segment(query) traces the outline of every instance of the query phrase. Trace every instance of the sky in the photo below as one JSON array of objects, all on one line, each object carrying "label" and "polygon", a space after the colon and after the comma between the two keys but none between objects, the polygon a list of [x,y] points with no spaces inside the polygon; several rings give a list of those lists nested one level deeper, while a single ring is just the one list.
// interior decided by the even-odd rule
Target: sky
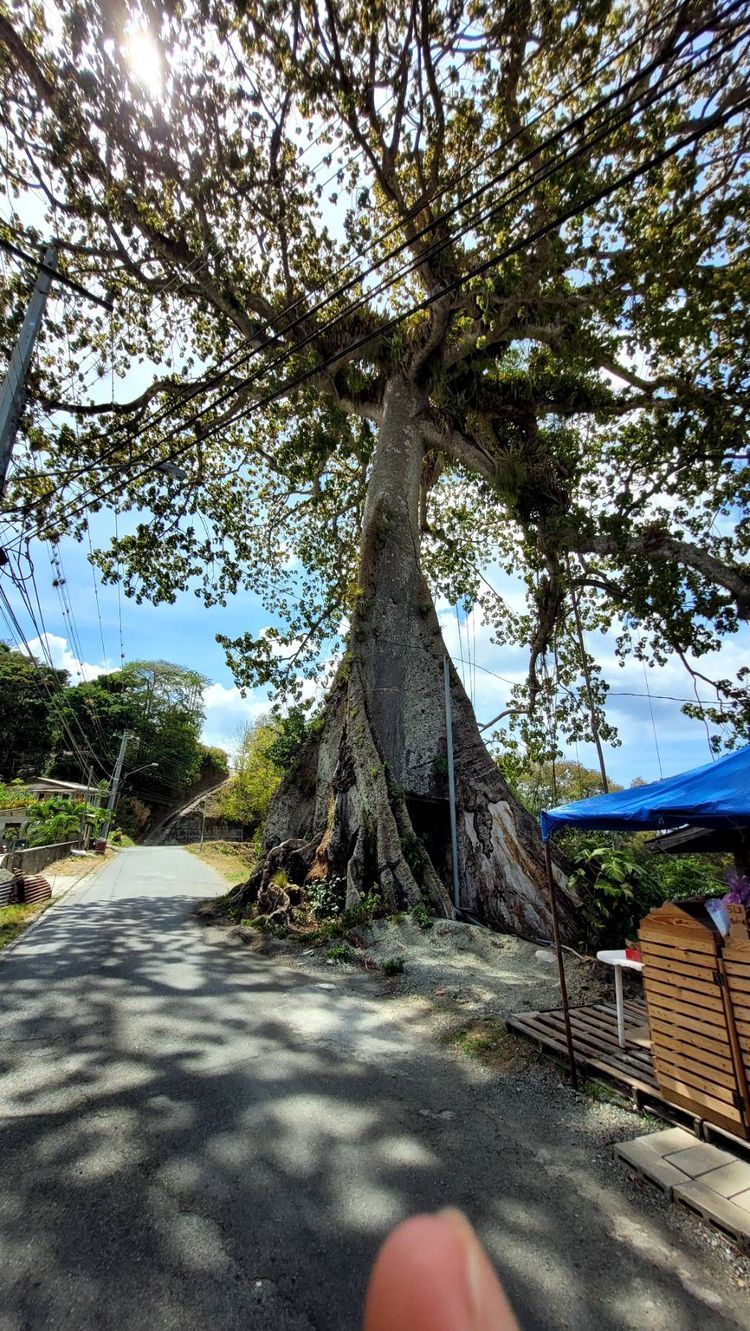
[{"label": "sky", "polygon": [[[211,680],[204,691],[205,717],[203,741],[233,752],[240,729],[268,709],[270,699],[265,689],[242,694],[235,683],[215,634],[233,637],[247,631],[256,633],[271,622],[258,597],[246,591],[237,595],[224,607],[205,608],[190,591],[179,595],[173,605],[138,604],[97,581],[97,599],[86,547],[68,539],[60,547],[73,626],[61,607],[46,546],[37,543],[34,558],[47,649],[53,664],[69,670],[73,682],[93,677],[120,664],[120,615],[122,623],[122,649],[125,659],[165,659],[199,671]],[[652,781],[711,761],[704,725],[683,715],[678,700],[693,697],[689,679],[678,659],[644,674],[643,664],[633,661],[621,668],[615,657],[613,637],[596,633],[586,642],[611,687],[608,715],[619,731],[621,747],[605,746],[607,771],[613,780],[625,786],[637,777]],[[525,650],[501,648],[491,642],[491,631],[477,616],[459,631],[454,607],[437,605],[446,644],[473,700],[479,724],[490,721],[504,708],[512,684],[524,678],[528,662]],[[750,629],[725,642],[720,658],[705,657],[704,664],[728,676],[750,658]],[[31,648],[44,660],[45,654],[17,592],[12,602]],[[519,595],[519,586],[497,568],[486,571],[497,590],[508,598]],[[112,534],[112,514],[92,515],[91,528],[95,546]],[[597,765],[592,744],[568,748],[566,756],[591,768]],[[469,656],[476,662],[476,670],[461,661]]]}]

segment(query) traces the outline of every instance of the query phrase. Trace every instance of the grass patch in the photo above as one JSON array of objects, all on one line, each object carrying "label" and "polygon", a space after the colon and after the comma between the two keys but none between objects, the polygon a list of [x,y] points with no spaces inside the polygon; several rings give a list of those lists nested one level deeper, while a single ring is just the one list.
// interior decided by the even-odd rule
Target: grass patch
[{"label": "grass patch", "polygon": [[466,1055],[476,1059],[494,1070],[507,1073],[517,1071],[522,1067],[535,1060],[536,1056],[526,1043],[508,1031],[503,1019],[491,1017],[477,1020],[450,1035],[449,1043]]},{"label": "grass patch", "polygon": [[49,903],[40,903],[11,905],[0,908],[0,950],[17,938],[37,915],[41,914]]},{"label": "grass patch", "polygon": [[334,962],[352,962],[355,958],[352,950],[347,943],[338,943],[329,948],[326,955],[327,960]]},{"label": "grass patch", "polygon": [[582,1089],[587,1098],[596,1103],[611,1104],[624,1109],[633,1109],[627,1099],[614,1087],[605,1082],[597,1080],[585,1080]]},{"label": "grass patch", "polygon": [[248,878],[256,858],[249,846],[243,851],[242,843],[220,842],[205,842],[202,848],[199,843],[188,844],[184,848],[215,870],[234,887]]},{"label": "grass patch", "polygon": [[390,957],[384,959],[381,966],[383,974],[387,976],[394,976],[403,973],[405,968],[404,957]]}]

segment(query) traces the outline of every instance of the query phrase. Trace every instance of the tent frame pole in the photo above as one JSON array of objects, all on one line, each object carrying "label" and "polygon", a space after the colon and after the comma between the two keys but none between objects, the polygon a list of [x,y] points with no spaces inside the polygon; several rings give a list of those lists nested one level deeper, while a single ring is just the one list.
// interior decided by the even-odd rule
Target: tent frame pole
[{"label": "tent frame pole", "polygon": [[578,1087],[578,1079],[574,1053],[573,1036],[571,1026],[562,946],[560,934],[556,887],[553,870],[549,837],[544,843],[546,867],[550,899],[554,942],[562,1002],[571,1085],[575,1091]]}]

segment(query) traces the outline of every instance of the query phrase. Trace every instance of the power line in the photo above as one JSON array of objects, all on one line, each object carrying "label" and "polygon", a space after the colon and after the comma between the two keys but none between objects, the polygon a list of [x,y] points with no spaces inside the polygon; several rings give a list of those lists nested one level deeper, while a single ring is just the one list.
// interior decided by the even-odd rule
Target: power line
[{"label": "power line", "polygon": [[[90,760],[96,763],[102,772],[108,775],[97,755],[95,754],[81,728],[77,717],[72,714],[88,751],[87,755],[81,751],[64,715],[56,704],[56,699],[37,661],[4,589],[0,585],[0,611],[10,631],[11,640],[15,639],[17,643],[25,649],[34,672],[31,677],[36,681],[40,699],[50,705],[50,710],[62,728],[75,756],[78,760],[82,775],[86,774]],[[42,692],[43,688],[46,698]]]},{"label": "power line", "polygon": [[[750,98],[737,103],[724,113],[713,118],[708,125],[704,119],[694,131],[613,180],[520,240],[498,252],[388,321],[373,332],[365,334],[343,349],[331,355],[318,364],[298,374],[265,396],[202,432],[199,442],[204,442],[219,431],[273,402],[352,354],[370,341],[383,335],[476,277],[484,274],[503,260],[522,250],[616,191],[634,182],[637,178],[665,162],[715,128],[719,128],[750,105]],[[314,335],[291,348],[264,368],[264,372],[292,356],[324,330],[318,329]],[[177,426],[174,435],[226,399],[227,394],[191,418]],[[678,82],[692,76],[716,57],[715,53],[700,66],[689,70],[665,90],[672,91]],[[165,464],[163,460],[145,468],[131,477],[131,483],[157,470]],[[191,441],[166,455],[170,461],[180,457],[192,447],[195,441]],[[558,165],[566,165],[593,145],[585,142]],[[85,506],[85,502],[77,508],[70,508],[60,516],[77,516]],[[596,134],[594,143],[613,130],[612,125]],[[373,298],[371,293],[352,304],[351,309]],[[410,269],[424,261],[423,255],[410,265]],[[252,378],[243,382],[239,387],[248,387],[253,382]],[[115,489],[106,492],[103,498],[109,498]],[[342,313],[331,322],[341,321]],[[228,396],[239,390],[233,387]],[[546,175],[551,174],[551,168],[546,168]]]},{"label": "power line", "polygon": [[[32,255],[26,253],[0,234],[0,248],[28,264],[34,265],[38,270],[47,274],[85,298],[110,310],[114,308],[112,302],[89,291],[79,283],[56,269],[49,266]],[[7,222],[1,225],[7,226]]]},{"label": "power line", "polygon": [[[287,334],[304,321],[313,317],[329,304],[404,250],[479,197],[495,184],[511,175],[537,153],[559,140],[563,135],[587,120],[610,101],[643,80],[664,62],[669,52],[656,58],[602,98],[590,108],[558,130],[534,149],[526,153],[509,167],[472,192],[468,196],[423,226],[408,240],[402,242],[363,273],[359,273],[286,327],[281,329],[281,334]],[[499,145],[484,153],[473,166],[466,168],[435,192],[433,200],[440,197],[455,185],[470,175],[471,171],[514,142],[523,132],[527,133],[548,114],[559,106],[571,93],[584,87],[609,65],[617,62],[631,47],[639,42],[651,30],[647,27],[644,31],[632,39],[625,47],[603,61],[600,68],[587,76],[571,89],[561,94],[551,106],[540,112],[523,127],[518,129]],[[174,414],[175,406],[180,406],[194,397],[217,386],[234,370],[253,356],[273,345],[277,339],[274,333],[257,346],[240,355],[234,364],[216,376],[213,383],[200,383],[191,393],[184,395],[179,404],[169,404],[153,415],[145,427],[141,427],[133,434],[123,436],[103,457],[110,456],[116,451],[120,443],[126,443],[140,436],[145,428],[152,428],[158,422]],[[431,248],[374,291],[368,292],[366,296],[351,304],[342,312],[287,351],[286,356],[294,354],[319,337],[322,333],[358,308],[364,301],[370,302],[375,294],[391,285],[401,277],[423,263],[435,247]],[[368,253],[423,210],[426,202],[421,202],[418,206],[392,224],[380,237],[373,240],[351,260],[347,260],[337,269],[329,280],[334,280],[337,275],[347,270],[360,257]],[[213,410],[238,391],[234,387],[186,421],[182,422],[160,442],[164,443],[198,419],[208,411]],[[307,293],[276,315],[277,321],[296,309],[308,299]],[[447,241],[439,243],[439,249],[464,234],[467,229],[476,224],[476,217],[468,227]],[[695,34],[688,34],[683,40],[682,49],[695,39]],[[213,373],[230,358],[226,356],[214,366]],[[286,357],[277,357],[264,371],[278,363]],[[252,380],[239,384],[240,389],[249,384]],[[323,283],[316,291],[324,290],[327,283]],[[680,6],[673,6],[674,13]]]},{"label": "power line", "polygon": [[89,561],[91,569],[96,611],[99,627],[99,632],[103,655],[102,658],[106,671],[109,672],[109,660],[104,635],[104,631],[100,601],[99,590],[94,561],[94,554],[89,523],[87,523],[87,535],[89,551]]},{"label": "power line", "polygon": [[647,670],[645,662],[643,662],[643,669],[652,727],[656,754],[660,778],[663,778],[663,772],[654,713],[648,680]]}]

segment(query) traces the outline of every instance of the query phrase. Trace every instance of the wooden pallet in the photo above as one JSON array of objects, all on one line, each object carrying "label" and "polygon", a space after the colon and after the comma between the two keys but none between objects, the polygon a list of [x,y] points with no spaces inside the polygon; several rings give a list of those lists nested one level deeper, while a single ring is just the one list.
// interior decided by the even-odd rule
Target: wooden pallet
[{"label": "wooden pallet", "polygon": [[[642,1044],[642,1029],[646,1016],[646,1005],[639,1000],[628,1000],[624,1006],[626,1043],[630,1032],[637,1036],[638,1043],[628,1044],[621,1050],[618,1040],[616,1006],[603,1002],[588,1006],[570,1008],[570,1015],[576,1063],[584,1070],[603,1074],[631,1090],[659,1095],[650,1052]],[[567,1049],[562,1009],[513,1014],[506,1023],[509,1030],[535,1042],[541,1050],[567,1061]]]},{"label": "wooden pallet", "polygon": [[[583,1073],[607,1080],[628,1094],[637,1109],[650,1110],[668,1122],[684,1127],[703,1140],[714,1141],[746,1158],[750,1158],[750,1144],[729,1130],[713,1124],[695,1112],[690,1102],[685,1104],[664,1094],[658,1085],[649,1050],[628,1042],[624,1050],[620,1049],[617,1034],[616,1008],[614,1004],[600,1003],[589,1006],[570,1008],[576,1065]],[[513,1014],[505,1024],[510,1031],[530,1041],[546,1056],[565,1066],[568,1062],[563,1009]],[[626,1039],[641,1028],[646,1015],[645,1005],[636,999],[625,1002]]]}]

